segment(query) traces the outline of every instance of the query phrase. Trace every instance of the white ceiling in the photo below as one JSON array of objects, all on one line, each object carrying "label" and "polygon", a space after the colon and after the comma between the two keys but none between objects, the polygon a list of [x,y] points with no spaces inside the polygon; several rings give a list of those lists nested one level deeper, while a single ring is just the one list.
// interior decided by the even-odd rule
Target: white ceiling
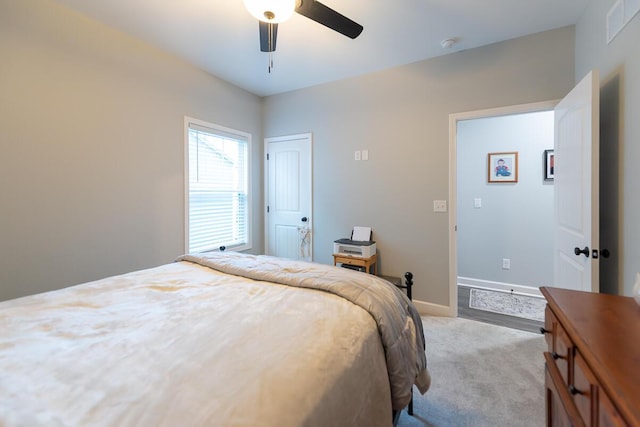
[{"label": "white ceiling", "polygon": [[[258,22],[246,11],[242,0],[54,0],[107,25],[121,30],[182,58],[210,73],[260,96],[270,95],[385,69],[453,52],[472,48],[576,23],[590,0],[322,0],[323,3],[364,26],[364,31],[357,39],[352,40],[298,14],[278,26],[277,51],[273,54],[274,69],[268,74],[268,54],[259,51]],[[455,37],[459,42],[447,51],[440,46],[441,40]]]}]

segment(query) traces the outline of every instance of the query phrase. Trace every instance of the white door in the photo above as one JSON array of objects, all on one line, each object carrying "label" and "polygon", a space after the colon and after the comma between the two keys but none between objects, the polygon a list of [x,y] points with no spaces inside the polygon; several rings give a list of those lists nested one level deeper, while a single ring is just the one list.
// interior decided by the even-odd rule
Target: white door
[{"label": "white door", "polygon": [[303,134],[282,137],[270,138],[265,138],[266,162],[265,170],[266,180],[266,213],[265,230],[266,254],[291,259],[312,261],[312,162],[311,158],[312,148],[312,141],[311,134]]},{"label": "white door", "polygon": [[555,211],[554,286],[570,289],[599,292],[599,103],[599,79],[597,71],[591,71],[555,108],[555,165],[554,169],[555,201]]}]

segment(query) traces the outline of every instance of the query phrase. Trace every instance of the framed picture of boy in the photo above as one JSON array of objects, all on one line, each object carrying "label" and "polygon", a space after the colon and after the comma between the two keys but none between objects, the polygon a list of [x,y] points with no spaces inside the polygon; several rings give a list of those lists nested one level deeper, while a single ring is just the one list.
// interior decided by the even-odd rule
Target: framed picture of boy
[{"label": "framed picture of boy", "polygon": [[488,153],[488,183],[514,183],[518,182],[518,152],[501,152],[497,153]]}]

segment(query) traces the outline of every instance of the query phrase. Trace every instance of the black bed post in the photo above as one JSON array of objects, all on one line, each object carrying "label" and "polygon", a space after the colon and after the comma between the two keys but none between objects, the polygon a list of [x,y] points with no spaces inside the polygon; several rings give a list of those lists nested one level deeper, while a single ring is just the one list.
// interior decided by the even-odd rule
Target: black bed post
[{"label": "black bed post", "polygon": [[[413,274],[410,272],[406,272],[404,276],[405,277],[405,281],[407,293],[407,296],[411,301],[412,299]],[[408,406],[408,414],[412,416],[413,416],[413,387],[412,385],[411,392],[411,398],[410,402]]]},{"label": "black bed post", "polygon": [[412,292],[413,278],[413,274],[410,272],[406,272],[404,276],[405,277],[405,281],[407,292],[407,296],[411,301],[412,299]]}]

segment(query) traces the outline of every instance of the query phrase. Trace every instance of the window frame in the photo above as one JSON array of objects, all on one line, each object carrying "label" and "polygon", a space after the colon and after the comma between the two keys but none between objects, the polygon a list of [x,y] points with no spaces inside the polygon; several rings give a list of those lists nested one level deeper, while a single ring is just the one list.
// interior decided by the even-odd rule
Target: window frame
[{"label": "window frame", "polygon": [[[245,244],[239,245],[227,246],[226,249],[237,251],[246,251],[252,249],[252,193],[252,135],[246,132],[190,117],[184,115],[184,210],[185,214],[184,221],[184,253],[189,253],[190,217],[190,185],[189,180],[190,176],[189,151],[189,132],[192,124],[197,127],[209,129],[212,134],[216,134],[222,137],[227,137],[236,138],[240,140],[246,140],[247,146],[246,188],[246,226],[247,240]],[[212,248],[201,252],[217,251],[220,248]]]}]

